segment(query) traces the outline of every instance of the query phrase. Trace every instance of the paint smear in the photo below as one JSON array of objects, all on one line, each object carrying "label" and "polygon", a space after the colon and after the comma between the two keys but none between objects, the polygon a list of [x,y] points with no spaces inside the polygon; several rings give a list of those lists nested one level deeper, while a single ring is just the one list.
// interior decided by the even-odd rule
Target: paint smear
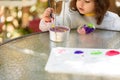
[{"label": "paint smear", "polygon": [[100,51],[92,51],[91,54],[94,55],[99,55],[103,53]]},{"label": "paint smear", "polygon": [[111,50],[109,51],[107,51],[106,54],[108,56],[112,56],[119,55],[120,53],[119,51]]},{"label": "paint smear", "polygon": [[75,54],[83,54],[84,52],[80,50],[78,50],[73,53]]},{"label": "paint smear", "polygon": [[55,51],[60,54],[65,53],[66,50],[64,49],[58,49],[60,50]]}]

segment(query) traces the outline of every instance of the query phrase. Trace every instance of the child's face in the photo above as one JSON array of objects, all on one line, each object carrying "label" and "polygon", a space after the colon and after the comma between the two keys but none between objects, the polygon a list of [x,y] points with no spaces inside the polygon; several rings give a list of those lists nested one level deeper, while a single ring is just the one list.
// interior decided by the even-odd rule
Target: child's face
[{"label": "child's face", "polygon": [[94,13],[95,7],[94,0],[77,0],[76,5],[77,8],[81,14],[85,14]]}]

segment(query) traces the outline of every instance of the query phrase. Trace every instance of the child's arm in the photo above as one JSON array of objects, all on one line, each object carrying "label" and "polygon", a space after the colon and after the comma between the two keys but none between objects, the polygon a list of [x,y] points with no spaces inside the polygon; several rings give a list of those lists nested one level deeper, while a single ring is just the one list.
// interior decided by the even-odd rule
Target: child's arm
[{"label": "child's arm", "polygon": [[115,13],[108,11],[104,17],[103,21],[102,21],[101,25],[97,26],[96,27],[96,28],[101,29],[111,30],[116,31],[120,31],[120,17]]}]

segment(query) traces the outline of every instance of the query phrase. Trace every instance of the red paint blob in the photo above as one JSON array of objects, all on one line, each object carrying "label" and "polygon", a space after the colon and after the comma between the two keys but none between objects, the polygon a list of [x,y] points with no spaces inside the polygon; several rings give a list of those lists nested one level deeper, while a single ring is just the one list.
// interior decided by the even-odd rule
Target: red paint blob
[{"label": "red paint blob", "polygon": [[119,51],[111,50],[109,51],[107,51],[106,54],[108,56],[112,56],[119,55],[120,53]]}]

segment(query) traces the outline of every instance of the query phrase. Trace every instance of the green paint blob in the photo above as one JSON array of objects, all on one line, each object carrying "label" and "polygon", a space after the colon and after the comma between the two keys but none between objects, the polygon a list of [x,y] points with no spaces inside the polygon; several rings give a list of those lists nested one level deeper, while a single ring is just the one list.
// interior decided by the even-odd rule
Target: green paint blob
[{"label": "green paint blob", "polygon": [[89,28],[94,28],[94,25],[90,23],[88,25]]},{"label": "green paint blob", "polygon": [[94,55],[99,55],[103,53],[100,51],[92,51],[91,54]]}]

